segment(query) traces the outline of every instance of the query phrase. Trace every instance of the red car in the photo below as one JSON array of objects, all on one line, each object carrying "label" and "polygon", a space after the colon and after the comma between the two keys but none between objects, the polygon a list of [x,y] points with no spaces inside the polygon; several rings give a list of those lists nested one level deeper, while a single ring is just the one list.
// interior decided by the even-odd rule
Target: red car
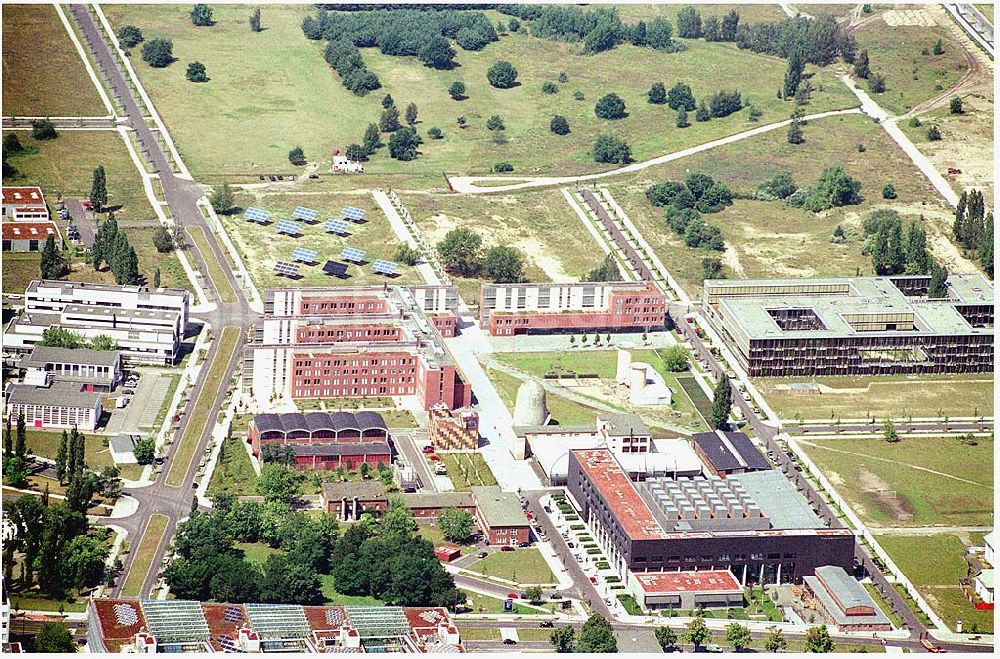
[{"label": "red car", "polygon": [[597,583],[597,578],[593,576],[591,576],[590,579],[591,583],[596,585]]},{"label": "red car", "polygon": [[441,460],[440,456],[434,454],[429,456],[429,459],[436,462]]},{"label": "red car", "polygon": [[429,445],[422,448],[422,452],[425,454],[429,454],[434,453],[434,450],[433,446]]},{"label": "red car", "polygon": [[512,599],[518,599],[518,594],[511,592],[510,591],[507,595],[507,598]]},{"label": "red car", "polygon": [[82,203],[82,207],[86,210],[92,210],[93,206],[91,202],[89,200],[87,201],[83,201]]},{"label": "red car", "polygon": [[501,551],[506,552],[511,552],[515,551],[514,547],[509,545],[505,545],[501,547]]}]

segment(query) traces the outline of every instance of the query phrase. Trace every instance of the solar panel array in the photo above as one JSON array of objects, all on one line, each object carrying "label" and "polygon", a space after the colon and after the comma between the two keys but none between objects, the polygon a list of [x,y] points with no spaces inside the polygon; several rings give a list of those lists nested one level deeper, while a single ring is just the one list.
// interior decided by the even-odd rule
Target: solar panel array
[{"label": "solar panel array", "polygon": [[291,214],[292,218],[310,223],[315,222],[318,212],[317,210],[299,206],[294,209]]},{"label": "solar panel array", "polygon": [[354,207],[346,206],[341,211],[342,216],[352,221],[356,222],[363,221],[365,214],[365,210]]},{"label": "solar panel array", "polygon": [[340,219],[330,219],[325,223],[324,228],[327,233],[346,234],[348,230],[349,225],[347,221]]},{"label": "solar panel array", "polygon": [[345,612],[339,608],[327,608],[325,611],[325,618],[328,625],[337,626],[341,625],[345,619]]},{"label": "solar panel array", "polygon": [[276,274],[281,276],[294,277],[298,276],[299,266],[296,264],[283,261],[277,261],[274,268]]},{"label": "solar panel array", "polygon": [[223,652],[228,653],[242,653],[244,652],[234,638],[228,635],[219,635],[217,638],[218,643],[222,648]]},{"label": "solar panel array", "polygon": [[279,220],[276,225],[278,233],[284,233],[292,235],[296,235],[301,234],[301,230],[302,224],[288,220]]},{"label": "solar panel array", "polygon": [[242,610],[237,606],[230,605],[225,608],[223,617],[226,622],[233,623],[243,622],[244,617]]},{"label": "solar panel array", "polygon": [[131,626],[137,624],[138,620],[138,613],[132,604],[128,603],[119,603],[114,605],[113,609],[116,621],[119,625],[126,626]]},{"label": "solar panel array", "polygon": [[316,263],[317,251],[301,247],[296,247],[292,253],[292,260],[307,263]]},{"label": "solar panel array", "polygon": [[337,262],[329,259],[322,268],[323,272],[329,275],[340,277],[342,278],[346,276],[348,268],[347,264]]},{"label": "solar panel array", "polygon": [[150,632],[159,642],[190,642],[200,640],[209,640],[211,633],[200,602],[184,600],[143,600],[142,605],[144,615]]},{"label": "solar panel array", "polygon": [[379,274],[391,275],[396,274],[398,265],[394,262],[378,259],[373,264],[372,269],[374,273]]},{"label": "solar panel array", "polygon": [[350,247],[345,247],[340,254],[340,259],[355,262],[361,262],[364,258],[366,251]]},{"label": "solar panel array", "polygon": [[269,211],[254,207],[249,207],[244,214],[244,220],[251,222],[255,222],[263,224],[266,224],[271,214]]}]

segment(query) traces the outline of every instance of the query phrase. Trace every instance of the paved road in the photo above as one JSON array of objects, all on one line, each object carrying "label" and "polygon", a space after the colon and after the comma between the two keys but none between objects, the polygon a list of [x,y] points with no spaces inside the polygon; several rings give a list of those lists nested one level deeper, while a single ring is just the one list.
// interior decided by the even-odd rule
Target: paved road
[{"label": "paved road", "polygon": [[412,467],[422,488],[431,491],[437,491],[435,480],[423,455],[416,445],[412,432],[393,432],[392,437],[397,451],[403,455]]},{"label": "paved road", "polygon": [[956,21],[970,37],[988,53],[991,59],[994,55],[994,27],[991,23],[974,5],[970,4],[945,4],[944,8],[954,17]]}]

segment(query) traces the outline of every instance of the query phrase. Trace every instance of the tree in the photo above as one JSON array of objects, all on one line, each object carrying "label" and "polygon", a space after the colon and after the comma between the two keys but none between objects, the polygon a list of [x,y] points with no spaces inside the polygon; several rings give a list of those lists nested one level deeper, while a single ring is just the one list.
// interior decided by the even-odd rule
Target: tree
[{"label": "tree", "polygon": [[491,131],[504,130],[505,128],[505,124],[502,117],[499,115],[493,115],[486,121],[486,128]]},{"label": "tree", "polygon": [[942,137],[939,129],[936,125],[932,125],[927,129],[926,134],[928,141],[939,141]]},{"label": "tree", "polygon": [[702,36],[702,23],[700,13],[692,6],[685,6],[678,11],[676,16],[677,24],[677,33],[680,38],[698,38]]},{"label": "tree", "polygon": [[46,140],[58,138],[58,134],[53,123],[49,119],[45,118],[46,119],[36,119],[31,121],[32,129],[32,137],[37,140]]},{"label": "tree", "polygon": [[616,93],[609,93],[599,99],[595,106],[595,114],[600,118],[611,120],[620,119],[626,117],[625,102]]},{"label": "tree", "polygon": [[710,639],[711,633],[703,618],[699,616],[695,618],[688,624],[684,635],[687,641],[694,645],[695,649],[702,647],[706,640]]},{"label": "tree", "polygon": [[711,113],[705,103],[703,99],[697,107],[695,118],[697,122],[703,122],[711,120]]},{"label": "tree", "polygon": [[567,135],[570,131],[569,121],[563,115],[554,115],[550,122],[550,131],[558,135]]},{"label": "tree", "polygon": [[390,94],[386,94],[381,101],[381,108],[386,109],[393,107],[395,107],[395,103],[393,98]]},{"label": "tree", "polygon": [[889,200],[897,198],[897,192],[895,187],[892,183],[888,183],[883,186],[881,193],[883,198]]},{"label": "tree", "polygon": [[649,104],[663,104],[667,103],[667,95],[665,87],[662,82],[655,82],[647,92],[647,99]]},{"label": "tree", "polygon": [[144,40],[143,34],[139,28],[133,25],[126,25],[119,29],[117,36],[120,45],[127,50],[133,48]]},{"label": "tree", "polygon": [[721,211],[727,206],[732,204],[732,193],[722,182],[714,182],[698,196],[697,210],[703,213],[712,213]]},{"label": "tree", "polygon": [[803,131],[801,127],[801,122],[796,117],[791,120],[787,134],[787,141],[791,144],[802,144],[804,141]]},{"label": "tree", "polygon": [[44,653],[76,653],[76,648],[72,634],[66,624],[62,622],[44,622],[40,628],[38,633],[35,638],[34,648],[35,652]]},{"label": "tree", "polygon": [[826,625],[819,625],[808,629],[805,638],[805,648],[806,652],[815,653],[831,653],[835,651],[835,646],[829,635]]},{"label": "tree", "polygon": [[109,336],[104,334],[93,336],[93,338],[88,342],[87,347],[92,350],[99,351],[117,351],[120,347],[117,341]]},{"label": "tree", "polygon": [[867,49],[862,49],[856,58],[854,64],[854,75],[859,78],[864,79],[868,79],[871,74],[868,52]]},{"label": "tree", "polygon": [[210,5],[206,4],[195,4],[190,13],[191,22],[196,26],[210,26],[214,24],[213,15],[213,11]]},{"label": "tree", "polygon": [[896,443],[900,439],[893,423],[892,419],[888,417],[884,419],[883,426],[883,439],[889,443]]},{"label": "tree", "polygon": [[517,283],[524,280],[523,268],[523,259],[520,252],[515,248],[505,245],[498,245],[487,250],[484,256],[481,270],[483,274],[495,283]]},{"label": "tree", "polygon": [[617,262],[610,253],[604,259],[601,264],[587,273],[583,280],[589,282],[609,282],[618,281],[621,277]]},{"label": "tree", "polygon": [[219,214],[225,215],[231,213],[234,209],[234,197],[231,189],[227,182],[222,185],[213,189],[212,195],[210,197],[210,203],[214,211]]},{"label": "tree", "polygon": [[[65,428],[62,433],[56,460],[56,475],[60,483],[64,482],[66,471],[68,456],[68,435]],[[5,457],[9,455],[9,451],[5,451]],[[7,427],[7,432],[9,435],[9,421]]]},{"label": "tree", "polygon": [[405,117],[406,123],[412,126],[416,124],[417,122],[418,111],[417,107],[413,102],[407,105],[405,112]]},{"label": "tree", "polygon": [[704,39],[709,42],[714,42],[721,41],[721,31],[719,19],[714,16],[710,16],[704,19],[702,33]]},{"label": "tree", "polygon": [[26,459],[27,455],[26,436],[26,421],[23,411],[18,414],[16,422],[16,431],[14,449],[14,455],[19,458]]},{"label": "tree", "polygon": [[592,148],[592,156],[596,162],[605,163],[613,163],[626,164],[631,162],[631,153],[629,145],[623,140],[614,136],[608,135],[601,135],[596,139]]},{"label": "tree", "polygon": [[803,55],[800,49],[796,48],[789,55],[787,68],[783,83],[783,98],[788,98],[794,96],[800,84],[804,71],[805,63]]},{"label": "tree", "polygon": [[399,130],[401,126],[399,119],[399,110],[393,105],[383,109],[380,117],[379,126],[382,133],[393,133]]},{"label": "tree", "polygon": [[857,204],[861,202],[861,183],[849,176],[840,165],[835,165],[824,170],[803,207],[814,212],[818,212],[833,207]]},{"label": "tree", "polygon": [[381,140],[379,126],[373,123],[367,126],[363,139],[363,148],[368,156],[372,155],[379,146],[381,146]]},{"label": "tree", "polygon": [[674,110],[678,110],[682,108],[688,111],[693,111],[696,107],[695,100],[690,86],[682,82],[678,82],[672,86],[667,95],[667,103],[670,108]]},{"label": "tree", "polygon": [[54,235],[50,234],[47,237],[43,247],[40,259],[40,271],[42,279],[57,279],[68,273],[69,268],[66,260],[56,246]]},{"label": "tree", "polygon": [[186,77],[188,81],[199,83],[209,82],[205,66],[202,62],[194,61],[189,63],[186,73]]},{"label": "tree", "polygon": [[133,452],[139,465],[153,464],[156,452],[154,439],[150,438],[145,438],[136,443]]},{"label": "tree", "polygon": [[441,511],[439,516],[438,523],[444,537],[454,542],[463,542],[468,538],[472,531],[474,521],[471,514],[466,510],[455,508],[446,508]]},{"label": "tree", "polygon": [[717,118],[722,118],[739,111],[743,106],[741,94],[738,90],[726,91],[720,90],[713,94],[709,100],[709,107],[711,112],[711,116]]},{"label": "tree", "polygon": [[412,127],[407,126],[399,129],[390,136],[388,143],[389,153],[392,158],[402,161],[410,161],[415,159],[418,154],[417,147],[422,143],[416,132]]},{"label": "tree", "polygon": [[362,162],[368,160],[368,155],[365,148],[361,145],[356,143],[351,143],[345,149],[345,155],[350,161],[357,162]]},{"label": "tree", "polygon": [[172,52],[172,41],[168,39],[158,38],[145,43],[142,48],[142,59],[150,66],[154,68],[163,68],[167,66],[174,60]]},{"label": "tree", "polygon": [[886,79],[884,74],[872,72],[867,79],[869,91],[874,94],[880,94],[886,92]]},{"label": "tree", "polygon": [[691,125],[688,119],[687,112],[683,107],[678,111],[675,124],[679,128],[685,128]]},{"label": "tree", "polygon": [[445,268],[450,271],[463,276],[473,276],[477,274],[481,266],[481,254],[482,238],[475,232],[469,228],[461,227],[448,232],[436,248]]},{"label": "tree", "polygon": [[260,593],[266,601],[276,603],[317,605],[323,602],[324,598],[319,577],[315,569],[308,565],[291,561],[286,557],[279,554],[271,554],[263,565],[263,577],[260,584]]},{"label": "tree", "polygon": [[943,299],[948,297],[948,292],[947,281],[948,273],[945,268],[934,262],[931,267],[931,279],[929,284],[928,297],[931,299]]},{"label": "tree", "polygon": [[943,41],[940,37],[935,43],[932,51],[934,55],[940,55],[944,53]]},{"label": "tree", "polygon": [[574,653],[617,653],[617,643],[611,623],[599,613],[592,613],[581,628],[579,636],[574,648]]},{"label": "tree", "polygon": [[24,458],[19,457],[15,455],[5,460],[3,464],[3,472],[12,487],[22,487],[26,484],[27,480],[30,475],[27,462]]},{"label": "tree", "polygon": [[687,370],[689,366],[690,356],[690,351],[682,345],[677,344],[668,347],[662,351],[660,356],[664,366],[669,372],[682,372]]},{"label": "tree", "polygon": [[734,622],[726,626],[725,637],[728,644],[731,645],[736,652],[741,652],[749,646],[752,640],[749,628],[738,623]]},{"label": "tree", "polygon": [[160,225],[154,232],[152,239],[155,249],[160,253],[168,253],[174,249],[174,244],[171,232],[165,227]]},{"label": "tree", "polygon": [[661,17],[657,17],[648,23],[647,30],[647,42],[649,46],[657,50],[672,51],[683,49],[673,38],[673,30],[671,22]]},{"label": "tree", "polygon": [[258,33],[262,31],[261,22],[261,11],[260,7],[255,7],[254,11],[253,11],[248,20],[249,26],[252,32]]},{"label": "tree", "polygon": [[731,385],[728,377],[724,374],[720,374],[719,379],[714,391],[713,400],[710,412],[710,421],[714,427],[719,428],[727,424],[732,405],[732,398]]},{"label": "tree", "polygon": [[448,40],[442,36],[436,35],[429,39],[425,45],[421,48],[418,56],[421,61],[428,67],[439,70],[446,70],[454,67],[454,59],[456,52],[451,46]]},{"label": "tree", "polygon": [[677,642],[677,635],[671,627],[659,626],[654,631],[654,635],[658,644],[663,649],[673,648]]},{"label": "tree", "polygon": [[501,60],[491,65],[487,72],[487,79],[491,86],[500,89],[508,89],[514,87],[517,83],[517,69],[509,62]]},{"label": "tree", "polygon": [[570,653],[574,652],[576,633],[574,627],[568,626],[558,627],[552,630],[550,634],[550,642],[557,653]]},{"label": "tree", "polygon": [[555,83],[550,81],[547,81],[542,84],[541,89],[542,93],[549,94],[554,94],[558,93],[558,87]]},{"label": "tree", "polygon": [[107,202],[107,192],[105,171],[103,165],[99,165],[93,172],[92,179],[92,185],[89,197],[89,200],[93,207],[95,212],[100,213]]},{"label": "tree", "polygon": [[962,97],[955,96],[950,99],[949,105],[951,114],[963,114],[964,111]]},{"label": "tree", "polygon": [[15,133],[9,133],[3,137],[2,147],[4,152],[13,153],[23,151],[23,147],[19,139]]},{"label": "tree", "polygon": [[986,214],[985,223],[985,228],[983,238],[980,242],[978,250],[978,255],[980,263],[984,270],[991,279],[994,275],[994,243],[993,211]]},{"label": "tree", "polygon": [[788,644],[780,629],[774,629],[765,637],[764,644],[764,651],[771,653],[777,653],[786,649]]},{"label": "tree", "polygon": [[702,279],[724,279],[725,277],[722,264],[721,259],[713,257],[705,257],[701,259],[702,275]]},{"label": "tree", "polygon": [[738,12],[736,9],[732,9],[722,20],[721,35],[721,40],[729,42],[735,41],[739,24],[740,17]]},{"label": "tree", "polygon": [[77,589],[84,589],[93,587],[100,583],[104,574],[105,564],[110,552],[109,546],[103,541],[97,538],[85,535],[79,535],[67,542],[64,554],[70,583]]},{"label": "tree", "polygon": [[269,502],[274,501],[288,504],[292,502],[299,493],[299,483],[300,477],[283,465],[277,464],[267,464],[261,469],[261,473],[256,482],[256,491]]},{"label": "tree", "polygon": [[466,93],[466,88],[463,82],[459,81],[454,81],[449,87],[448,91],[451,98],[457,101],[465,100],[467,98]]},{"label": "tree", "polygon": [[306,160],[302,146],[295,146],[288,152],[288,159],[290,163],[297,166],[301,166],[306,164]]}]

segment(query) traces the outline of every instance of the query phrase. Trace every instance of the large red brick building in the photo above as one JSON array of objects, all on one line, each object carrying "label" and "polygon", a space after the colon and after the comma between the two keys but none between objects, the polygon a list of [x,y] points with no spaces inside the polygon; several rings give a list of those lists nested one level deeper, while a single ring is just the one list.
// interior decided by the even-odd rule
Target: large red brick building
[{"label": "large red brick building", "polygon": [[328,289],[280,289],[265,292],[265,314],[255,325],[252,342],[245,348],[243,386],[260,402],[276,396],[296,399],[401,396],[415,396],[426,410],[441,402],[449,408],[470,406],[473,393],[445,348],[438,329],[453,336],[455,324],[447,322],[458,296],[454,286],[399,288],[387,286]]},{"label": "large red brick building", "polygon": [[366,463],[373,468],[380,464],[391,465],[391,451],[388,431],[384,420],[380,414],[368,411],[354,412],[318,412],[257,415],[249,424],[248,437],[255,456],[260,457],[266,446],[290,447],[295,457],[295,468],[306,470],[331,470],[339,468],[354,470]]},{"label": "large red brick building", "polygon": [[579,330],[610,331],[647,331],[663,327],[666,314],[666,296],[652,282],[566,283],[485,284],[481,289],[480,312],[481,327],[490,335],[499,336]]}]

